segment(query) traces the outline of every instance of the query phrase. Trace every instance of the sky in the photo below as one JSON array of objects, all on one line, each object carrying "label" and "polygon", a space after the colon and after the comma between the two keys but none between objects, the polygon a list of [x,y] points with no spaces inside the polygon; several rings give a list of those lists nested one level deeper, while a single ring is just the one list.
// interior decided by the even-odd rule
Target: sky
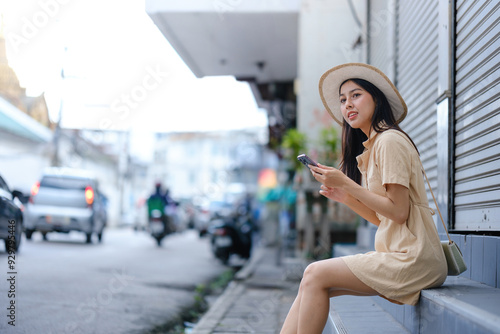
[{"label": "sky", "polygon": [[[3,14],[8,60],[29,95],[45,93],[51,119],[57,121],[61,114],[61,126],[71,128],[86,128],[108,130],[129,130],[135,132],[208,131],[267,126],[267,117],[265,111],[258,108],[248,85],[237,81],[232,76],[196,78],[147,15],[144,9],[144,0],[0,0],[0,10]],[[64,80],[60,77],[64,68]]]}]

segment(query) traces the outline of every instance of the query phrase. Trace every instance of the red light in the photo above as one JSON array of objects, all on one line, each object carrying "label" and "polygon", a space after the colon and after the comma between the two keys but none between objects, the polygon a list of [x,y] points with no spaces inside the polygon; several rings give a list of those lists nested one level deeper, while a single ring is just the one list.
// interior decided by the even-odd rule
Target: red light
[{"label": "red light", "polygon": [[39,191],[40,186],[40,182],[37,182],[32,186],[31,191],[31,195],[28,202],[33,203],[33,197],[37,195]]},{"label": "red light", "polygon": [[39,190],[40,186],[40,182],[37,182],[32,186],[31,190],[31,194],[32,196],[36,196]]},{"label": "red light", "polygon": [[94,192],[92,188],[93,187],[87,186],[85,190],[85,198],[88,205],[92,205],[94,200]]}]

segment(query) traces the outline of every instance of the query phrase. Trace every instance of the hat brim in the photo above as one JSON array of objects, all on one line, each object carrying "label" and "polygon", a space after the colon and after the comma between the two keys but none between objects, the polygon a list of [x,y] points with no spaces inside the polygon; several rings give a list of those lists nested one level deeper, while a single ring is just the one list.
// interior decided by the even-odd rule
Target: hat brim
[{"label": "hat brim", "polygon": [[341,107],[339,97],[339,92],[340,86],[345,80],[357,78],[362,79],[370,82],[383,92],[387,99],[391,107],[392,112],[397,123],[403,121],[407,114],[407,106],[399,92],[388,77],[376,67],[367,64],[359,63],[349,63],[334,67],[324,73],[321,77],[319,83],[319,90],[322,101],[326,109],[337,123],[342,125],[344,120],[341,111]]}]

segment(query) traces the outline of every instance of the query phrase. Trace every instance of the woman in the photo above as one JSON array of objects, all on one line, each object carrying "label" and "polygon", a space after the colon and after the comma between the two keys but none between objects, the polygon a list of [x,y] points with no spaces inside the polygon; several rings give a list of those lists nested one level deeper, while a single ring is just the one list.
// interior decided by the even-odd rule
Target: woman
[{"label": "woman", "polygon": [[365,64],[351,63],[332,68],[321,77],[319,86],[322,100],[328,112],[343,127],[342,144],[342,159],[340,170],[319,164],[317,167],[310,165],[312,175],[322,184],[320,194],[335,201],[345,204],[361,216],[378,227],[375,238],[375,251],[364,254],[328,259],[310,264],[306,269],[296,298],[285,321],[281,333],[322,333],[328,314],[330,297],[345,295],[365,296],[378,295],[398,304],[416,305],[422,289],[440,286],[447,277],[446,261],[428,204],[418,151],[411,140],[397,125],[405,118],[407,111],[406,104],[390,80],[377,68]]}]

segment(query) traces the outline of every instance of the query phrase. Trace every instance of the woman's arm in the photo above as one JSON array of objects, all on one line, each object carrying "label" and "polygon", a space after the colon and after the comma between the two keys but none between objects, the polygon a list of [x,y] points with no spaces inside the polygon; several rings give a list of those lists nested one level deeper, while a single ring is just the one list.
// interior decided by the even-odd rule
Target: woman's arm
[{"label": "woman's arm", "polygon": [[320,194],[328,198],[338,202],[346,205],[352,210],[365,219],[371,223],[377,226],[380,224],[380,221],[373,210],[370,209],[365,205],[355,198],[340,189],[336,188],[331,188],[321,184]]},{"label": "woman's arm", "polygon": [[[310,166],[313,176],[322,184],[330,188],[338,188],[353,198],[345,197],[345,203],[364,218],[377,225],[378,218],[374,221],[375,212],[394,221],[395,222],[401,224],[405,223],[409,214],[409,189],[399,184],[386,184],[386,196],[379,195],[368,190],[362,187],[335,168],[329,167],[319,164],[320,167]],[[354,200],[360,201],[359,205]]]}]

